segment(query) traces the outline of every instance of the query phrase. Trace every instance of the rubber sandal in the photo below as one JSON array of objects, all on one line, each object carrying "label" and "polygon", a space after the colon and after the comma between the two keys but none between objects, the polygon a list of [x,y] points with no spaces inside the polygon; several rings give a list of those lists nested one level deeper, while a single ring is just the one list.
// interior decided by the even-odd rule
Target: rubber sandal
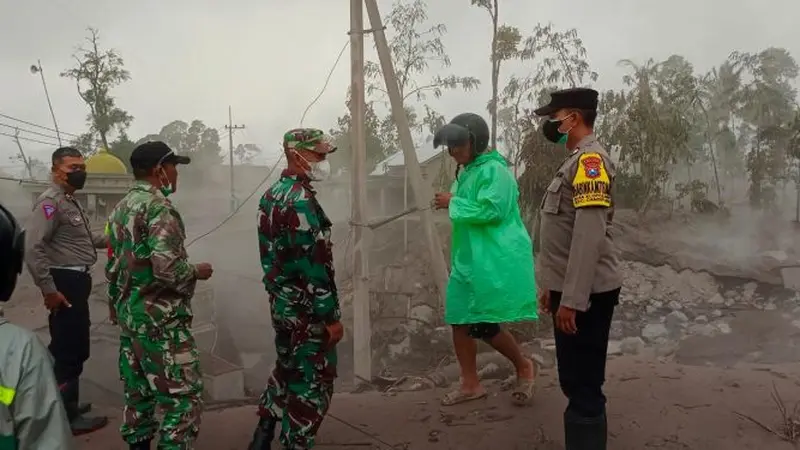
[{"label": "rubber sandal", "polygon": [[518,379],[516,386],[511,395],[513,404],[517,406],[527,406],[533,398],[535,387],[535,379]]},{"label": "rubber sandal", "polygon": [[442,399],[440,403],[444,406],[452,406],[463,403],[480,399],[487,397],[487,392],[473,393],[465,393],[459,390],[458,390],[447,393]]}]

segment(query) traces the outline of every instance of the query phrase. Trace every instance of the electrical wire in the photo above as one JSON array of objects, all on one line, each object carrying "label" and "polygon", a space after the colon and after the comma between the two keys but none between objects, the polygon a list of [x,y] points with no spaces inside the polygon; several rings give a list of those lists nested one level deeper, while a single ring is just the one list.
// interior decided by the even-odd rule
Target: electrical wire
[{"label": "electrical wire", "polygon": [[218,230],[234,217],[262,187],[270,178],[283,159],[283,154],[276,163],[272,167],[266,176],[246,198],[228,216],[215,226],[198,236],[192,239],[186,246],[187,248],[197,242],[212,234]]},{"label": "electrical wire", "polygon": [[330,71],[329,72],[323,87],[319,93],[311,102],[306,108],[301,118],[300,123],[301,128],[308,112],[316,103],[322,96],[326,90],[329,83],[335,70],[345,51],[349,46],[350,43],[348,39],[345,44],[340,51]]},{"label": "electrical wire", "polygon": [[23,133],[26,133],[42,137],[53,139],[58,139],[58,137],[51,134],[40,133],[40,132],[30,130],[13,125],[8,124],[0,122],[0,127],[4,127],[16,130]]},{"label": "electrical wire", "polygon": [[12,138],[41,144],[51,146],[55,146],[59,145],[57,143],[41,141],[41,140],[19,136],[12,134],[1,132],[0,131],[0,136],[6,136]]},{"label": "electrical wire", "polygon": [[[188,242],[185,246],[187,248],[199,241],[211,235],[221,228],[235,216],[250,200],[255,194],[261,190],[263,185],[268,181],[276,169],[281,163],[285,157],[285,154],[281,154],[279,158],[273,165],[269,172],[264,178],[242,202],[228,216],[215,226]],[[330,70],[322,89],[305,110],[303,117],[325,92],[327,88],[332,75],[339,63],[344,52],[343,48]],[[211,349],[212,354],[218,342],[219,334],[215,326],[215,334]],[[216,305],[211,315],[212,321],[216,321],[217,317],[216,312]]]},{"label": "electrical wire", "polygon": [[0,117],[10,120],[28,125],[37,128],[42,129],[56,133],[58,133],[77,138],[81,136],[63,131],[57,131],[53,128],[48,127],[31,122],[12,116],[0,113]]}]

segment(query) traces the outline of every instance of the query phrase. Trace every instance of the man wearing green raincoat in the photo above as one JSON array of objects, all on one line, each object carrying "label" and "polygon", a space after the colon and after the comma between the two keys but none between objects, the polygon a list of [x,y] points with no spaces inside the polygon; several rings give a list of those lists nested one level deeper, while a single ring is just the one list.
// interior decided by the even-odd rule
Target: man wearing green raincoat
[{"label": "man wearing green raincoat", "polygon": [[522,354],[515,338],[500,324],[534,320],[538,319],[532,241],[522,221],[518,203],[519,192],[517,183],[505,160],[496,150],[488,148],[490,132],[486,122],[477,114],[465,113],[456,117],[435,134],[433,147],[446,146],[459,167],[450,193],[437,193],[432,205],[438,209],[447,209],[452,223],[451,270],[446,296],[445,321],[452,326],[454,348],[461,370],[461,387],[445,395],[441,404],[448,406],[485,397],[487,393],[480,384],[476,365],[477,339],[483,340],[511,361],[517,370],[517,384],[511,398],[516,405],[528,404],[534,394],[535,364]]}]

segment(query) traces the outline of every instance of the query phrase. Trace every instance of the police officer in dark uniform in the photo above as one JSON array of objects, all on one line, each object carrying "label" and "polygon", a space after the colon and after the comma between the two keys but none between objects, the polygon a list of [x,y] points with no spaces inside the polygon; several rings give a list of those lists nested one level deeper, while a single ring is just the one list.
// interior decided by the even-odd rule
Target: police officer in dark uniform
[{"label": "police officer in dark uniform", "polygon": [[92,287],[91,270],[97,259],[96,249],[107,247],[107,237],[104,233],[92,231],[86,215],[73,193],[83,188],[87,177],[85,159],[76,148],[64,147],[56,150],[52,156],[52,185],[38,198],[28,222],[25,249],[26,263],[34,281],[43,294],[45,305],[50,312],[48,320],[51,339],[49,348],[54,358],[55,377],[61,391],[73,434],[78,435],[89,433],[105,426],[108,422],[107,417],[89,417],[85,415],[92,406],[88,404],[79,404],[79,378],[83,371],[83,366],[90,354],[90,320],[88,300]]},{"label": "police officer in dark uniform", "polygon": [[[54,378],[50,354],[35,334],[6,320],[0,310],[0,449],[72,449],[71,434],[59,391]],[[15,288],[18,276],[22,271],[24,248],[24,232],[10,212],[0,205],[0,291],[0,305],[9,300]]]},{"label": "police officer in dark uniform", "polygon": [[618,258],[611,231],[613,215],[612,186],[615,174],[614,163],[595,137],[593,127],[597,116],[598,92],[592,89],[574,88],[551,93],[551,103],[536,109],[536,115],[546,117],[541,130],[549,141],[566,147],[566,157],[545,192],[540,209],[537,237],[536,275],[541,308],[553,316],[560,386],[569,401],[564,417],[566,450],[605,450],[607,439],[606,400],[603,390],[610,327],[622,284]]}]

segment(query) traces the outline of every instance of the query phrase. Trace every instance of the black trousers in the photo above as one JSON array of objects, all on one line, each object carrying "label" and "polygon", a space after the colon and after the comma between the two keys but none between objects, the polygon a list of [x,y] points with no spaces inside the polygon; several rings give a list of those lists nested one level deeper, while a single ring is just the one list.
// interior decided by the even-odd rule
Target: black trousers
[{"label": "black trousers", "polygon": [[69,308],[63,306],[50,314],[48,319],[51,338],[49,349],[54,359],[54,373],[58,385],[77,380],[83,372],[83,366],[90,356],[90,318],[88,301],[92,287],[91,274],[73,270],[61,269],[50,269],[56,287],[73,307]]},{"label": "black trousers", "polygon": [[[568,400],[567,413],[581,417],[598,417],[605,413],[606,398],[602,389],[605,379],[605,372],[610,328],[615,307],[619,304],[620,288],[609,292],[591,294],[590,299],[590,308],[584,312],[577,312],[576,321],[578,332],[573,335],[566,334],[557,329],[554,330],[560,387]],[[551,309],[554,315],[560,304],[562,292],[551,291]]]}]

